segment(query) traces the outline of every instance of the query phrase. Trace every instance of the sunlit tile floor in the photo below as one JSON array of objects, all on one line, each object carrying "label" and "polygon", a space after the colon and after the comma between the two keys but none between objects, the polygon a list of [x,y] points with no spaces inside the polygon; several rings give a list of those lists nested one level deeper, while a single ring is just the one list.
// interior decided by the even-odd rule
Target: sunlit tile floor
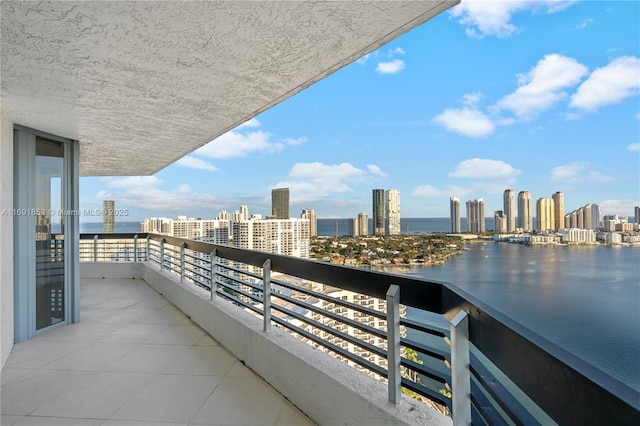
[{"label": "sunlit tile floor", "polygon": [[138,425],[314,425],[310,420],[209,336],[169,302],[141,280],[117,279],[83,279],[81,283],[81,322],[43,333],[27,341],[16,344],[1,374],[1,425],[127,426]]}]

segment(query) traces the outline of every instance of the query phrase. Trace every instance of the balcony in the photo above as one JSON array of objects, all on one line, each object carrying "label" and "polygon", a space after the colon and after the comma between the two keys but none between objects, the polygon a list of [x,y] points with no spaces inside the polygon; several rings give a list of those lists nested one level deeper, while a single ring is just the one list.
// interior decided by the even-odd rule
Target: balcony
[{"label": "balcony", "polygon": [[45,425],[94,425],[151,424],[155,422],[167,422],[174,424],[310,425],[315,424],[168,301],[140,279],[104,279],[82,278],[81,283],[81,300],[82,320],[78,323],[58,328],[16,345],[2,373],[2,425],[40,424]]},{"label": "balcony", "polygon": [[[80,323],[56,329],[16,346],[3,373],[3,424],[21,420],[23,415],[76,418],[112,424],[117,420],[206,424],[469,424],[637,424],[640,419],[640,403],[637,393],[446,283],[439,283],[157,235],[119,235],[81,236],[80,250],[82,286]],[[429,322],[418,322],[401,314],[407,308],[427,311]],[[186,392],[181,391],[181,379],[189,382]],[[255,417],[238,417],[254,411]],[[262,404],[265,393],[271,403]]]}]

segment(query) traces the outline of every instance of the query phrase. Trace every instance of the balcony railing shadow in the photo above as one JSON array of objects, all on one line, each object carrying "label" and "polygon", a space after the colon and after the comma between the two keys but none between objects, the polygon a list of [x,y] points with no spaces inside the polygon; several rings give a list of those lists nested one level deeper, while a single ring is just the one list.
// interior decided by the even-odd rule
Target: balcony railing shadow
[{"label": "balcony railing shadow", "polygon": [[[260,318],[264,331],[277,326],[310,345],[327,352],[387,384],[389,402],[398,403],[402,392],[452,416],[455,423],[496,424],[640,424],[640,399],[638,393],[450,284],[360,269],[153,234],[105,234],[101,235],[81,235],[80,262],[108,261],[143,262],[175,277],[176,282],[196,285],[210,294]],[[420,322],[405,313],[420,310]]]}]

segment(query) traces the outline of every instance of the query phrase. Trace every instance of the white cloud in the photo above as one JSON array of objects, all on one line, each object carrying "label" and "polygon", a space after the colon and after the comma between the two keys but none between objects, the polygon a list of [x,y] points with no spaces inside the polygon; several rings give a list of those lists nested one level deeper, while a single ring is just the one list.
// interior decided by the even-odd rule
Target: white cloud
[{"label": "white cloud", "polygon": [[593,23],[593,19],[589,18],[587,19],[586,19],[581,23],[577,25],[576,24],[576,29],[583,29],[585,28],[592,23]]},{"label": "white cloud", "polygon": [[412,192],[413,196],[421,197],[436,198],[447,198],[453,196],[463,197],[463,196],[467,195],[473,191],[473,188],[470,186],[463,187],[459,186],[450,186],[444,189],[440,189],[428,184],[417,186]]},{"label": "white cloud", "polygon": [[469,107],[473,107],[477,106],[477,105],[482,98],[483,96],[481,93],[477,92],[478,93],[465,94],[463,97],[463,101],[462,101],[464,105]]},{"label": "white cloud", "polygon": [[375,165],[367,165],[367,170],[368,168],[369,172],[377,176],[382,177],[387,177],[388,175],[389,174],[381,170],[379,166]]},{"label": "white cloud", "polygon": [[100,180],[105,182],[108,187],[113,188],[146,188],[159,186],[164,182],[155,176],[128,176],[130,177],[119,178],[107,177]]},{"label": "white cloud", "polygon": [[519,119],[528,120],[541,112],[550,108],[556,103],[569,95],[563,90],[578,83],[588,71],[587,67],[581,64],[574,59],[557,54],[549,54],[542,59],[526,74],[517,75],[519,86],[517,90],[499,100],[493,108],[499,111],[504,109],[512,111]]},{"label": "white cloud", "polygon": [[530,0],[496,1],[465,0],[449,11],[451,16],[458,19],[459,23],[466,27],[467,36],[478,38],[493,36],[505,38],[510,36],[517,31],[517,27],[510,22],[513,15],[519,12],[527,10],[533,12],[554,13],[565,9],[575,1],[564,1],[552,0],[548,1]]},{"label": "white cloud", "polygon": [[514,168],[510,165],[500,160],[474,158],[472,159],[464,160],[457,165],[454,171],[448,174],[449,177],[460,178],[480,179],[485,180],[501,180],[512,179],[521,174],[522,172]]},{"label": "white cloud", "polygon": [[380,62],[377,64],[376,71],[381,74],[395,74],[399,72],[404,69],[405,65],[404,60],[397,59],[387,62]]},{"label": "white cloud", "polygon": [[362,65],[363,65],[368,61],[371,55],[372,54],[367,54],[355,61],[359,64]]},{"label": "white cloud", "polygon": [[176,162],[176,164],[186,167],[194,169],[206,170],[210,171],[214,171],[214,172],[218,170],[218,168],[206,161],[201,159],[190,156],[185,156]]},{"label": "white cloud", "polygon": [[301,144],[307,141],[307,137],[291,138],[287,138],[280,140],[273,140],[271,133],[256,128],[261,125],[257,119],[251,119],[235,129],[224,134],[195,151],[195,154],[203,157],[219,159],[245,157],[252,153],[269,153],[279,151],[283,149],[288,145],[292,146]]},{"label": "white cloud", "polygon": [[185,184],[178,185],[172,190],[162,189],[163,181],[153,176],[145,176],[143,177],[115,178],[102,179],[110,189],[99,191],[96,196],[99,199],[115,199],[119,205],[124,205],[134,209],[146,210],[154,214],[165,211],[179,213],[184,213],[186,206],[191,210],[203,210],[214,211],[223,207],[224,203],[211,195],[195,193],[189,185]]},{"label": "white cloud", "polygon": [[397,47],[394,49],[392,49],[388,51],[387,56],[389,57],[393,57],[397,55],[402,55],[406,54],[406,51],[401,47]]},{"label": "white cloud", "polygon": [[550,181],[563,182],[569,184],[594,183],[601,183],[611,181],[613,178],[596,171],[590,170],[590,165],[587,163],[572,163],[553,168],[550,173]]},{"label": "white cloud", "polygon": [[262,124],[255,118],[253,118],[236,127],[236,130],[239,129],[250,127],[258,127]]},{"label": "white cloud", "polygon": [[636,143],[629,144],[626,148],[627,150],[634,151],[640,151],[640,142]]},{"label": "white cloud", "polygon": [[287,180],[278,183],[272,188],[283,187],[289,187],[292,199],[298,201],[303,197],[317,199],[338,193],[352,192],[355,185],[375,180],[376,178],[388,175],[376,165],[367,165],[367,170],[360,169],[349,163],[345,163],[330,165],[318,162],[313,163],[296,163],[289,172]]},{"label": "white cloud", "polygon": [[293,146],[297,146],[302,144],[308,141],[308,137],[301,137],[297,138],[285,138],[281,141],[287,145]]},{"label": "white cloud", "polygon": [[607,65],[597,69],[591,74],[587,80],[582,83],[575,94],[571,97],[571,106],[590,111],[596,111],[601,107],[606,105],[618,103],[628,97],[640,94],[640,58],[636,57],[626,56],[615,59]]},{"label": "white cloud", "polygon": [[635,206],[640,206],[640,200],[633,200],[625,199],[623,200],[604,200],[599,203],[603,215],[614,215],[629,216],[633,216]]},{"label": "white cloud", "polygon": [[442,125],[449,131],[464,135],[470,137],[483,137],[493,133],[495,126],[491,119],[479,110],[466,108],[460,109],[447,109],[433,119],[437,122]]}]

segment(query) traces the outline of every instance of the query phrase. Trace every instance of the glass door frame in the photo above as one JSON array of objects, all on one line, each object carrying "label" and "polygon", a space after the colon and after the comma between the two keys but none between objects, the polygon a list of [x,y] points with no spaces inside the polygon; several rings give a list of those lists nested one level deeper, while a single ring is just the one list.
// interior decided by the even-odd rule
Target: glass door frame
[{"label": "glass door frame", "polygon": [[[14,124],[14,207],[13,211],[14,237],[14,341],[19,342],[56,327],[79,321],[79,201],[79,142]],[[35,198],[36,172],[36,138],[41,138],[63,144],[63,162],[62,191],[64,218],[64,246],[63,250],[64,260],[64,320],[55,324],[36,331],[36,202]]]}]

